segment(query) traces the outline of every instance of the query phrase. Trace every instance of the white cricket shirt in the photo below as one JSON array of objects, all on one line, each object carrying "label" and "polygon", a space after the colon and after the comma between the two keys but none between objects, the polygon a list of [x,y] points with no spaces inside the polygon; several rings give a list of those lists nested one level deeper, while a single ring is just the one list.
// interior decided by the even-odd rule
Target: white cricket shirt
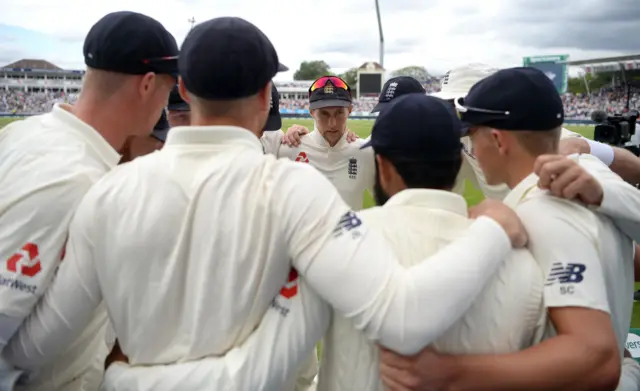
[{"label": "white cricket shirt", "polygon": [[[0,269],[0,348],[5,345],[17,328],[30,313],[49,285],[60,260],[68,232],[68,226],[78,204],[91,185],[118,163],[120,156],[95,130],[78,119],[61,105],[55,105],[50,113],[11,123],[0,131],[0,224],[3,228],[0,234],[0,254],[2,262]],[[97,311],[84,331],[79,331],[55,360],[38,369],[38,375],[23,390],[79,390],[81,386],[97,387],[102,373],[102,361],[106,354],[103,335],[106,315],[103,311]]]},{"label": "white cricket shirt", "polygon": [[[485,197],[491,199],[503,200],[510,191],[509,187],[505,184],[491,185],[487,184],[484,174],[479,164],[473,154],[472,143],[470,137],[466,136],[461,139],[463,146],[463,161],[454,192],[460,194],[464,193],[465,180],[470,182],[475,188],[481,190]],[[577,133],[562,128],[560,139],[583,137]]]},{"label": "white cricket shirt", "polygon": [[[622,358],[632,312],[634,283],[634,245],[632,239],[623,233],[610,218],[574,202],[553,197],[537,187],[538,176],[531,174],[515,187],[505,199],[505,203],[517,211],[529,235],[529,248],[545,274],[544,302],[547,307],[584,307],[610,313]],[[573,156],[594,170],[609,171],[608,167],[590,155]],[[550,324],[547,336],[556,335]]]},{"label": "white cricket shirt", "polygon": [[[132,365],[177,363],[225,353],[245,342],[274,303],[293,266],[317,293],[371,338],[403,354],[413,354],[448,329],[472,304],[468,298],[478,294],[511,250],[508,238],[499,225],[487,217],[479,218],[460,239],[423,262],[408,269],[401,266],[386,242],[347,207],[331,183],[312,167],[265,155],[258,139],[246,129],[231,127],[174,127],[163,149],[115,168],[91,188],[79,206],[71,226],[66,258],[45,297],[6,348],[6,357],[22,366],[35,366],[53,356],[82,329],[103,299],[121,347]],[[439,292],[455,284],[461,288],[443,297]],[[296,292],[287,284],[285,298]],[[472,275],[458,270],[475,270]]]},{"label": "white cricket shirt", "polygon": [[[474,303],[463,317],[434,342],[433,346],[442,352],[453,354],[494,354],[516,352],[532,345],[536,340],[536,332],[545,326],[546,317],[542,304],[543,278],[542,272],[536,262],[527,250],[515,250],[478,297],[469,298]],[[468,218],[466,201],[460,195],[444,191],[420,189],[407,189],[393,196],[384,206],[365,210],[361,214],[363,221],[371,227],[381,232],[405,267],[410,267],[457,239],[468,228],[472,221]],[[378,347],[373,343],[348,320],[338,314],[334,314],[329,330],[323,341],[323,350],[317,391],[348,391],[355,390],[382,391],[384,388],[379,379],[378,364]],[[475,270],[467,269],[457,271],[473,275]],[[440,295],[447,295],[450,291],[443,291]],[[444,269],[448,265],[438,265]]]},{"label": "white cricket shirt", "polygon": [[375,167],[373,151],[371,148],[359,149],[367,140],[358,139],[350,143],[346,140],[346,132],[337,144],[331,147],[319,131],[315,130],[301,137],[301,142],[298,148],[281,144],[282,132],[265,132],[262,138],[265,152],[299,162],[309,164],[319,171],[334,185],[345,202],[354,210],[359,210],[363,208],[363,198],[365,189],[372,193],[375,181]]}]

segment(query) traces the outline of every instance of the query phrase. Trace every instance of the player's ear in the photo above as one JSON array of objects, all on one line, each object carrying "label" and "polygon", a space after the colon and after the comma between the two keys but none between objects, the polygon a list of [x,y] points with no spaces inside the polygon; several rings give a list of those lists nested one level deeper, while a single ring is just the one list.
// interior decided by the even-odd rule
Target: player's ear
[{"label": "player's ear", "polygon": [[395,169],[389,160],[388,160],[381,155],[376,153],[375,157],[378,169],[379,182],[382,188],[386,191],[394,180]]},{"label": "player's ear", "polygon": [[506,155],[508,147],[511,141],[516,141],[514,140],[509,140],[509,135],[505,132],[494,129],[490,129],[489,132],[490,137],[494,144],[499,154],[503,156]]},{"label": "player's ear", "polygon": [[180,76],[178,79],[178,91],[180,96],[186,103],[191,104],[190,99],[187,93],[187,91],[182,78]]},{"label": "player's ear", "polygon": [[353,105],[350,105],[348,108],[348,114],[351,114],[353,110]]}]

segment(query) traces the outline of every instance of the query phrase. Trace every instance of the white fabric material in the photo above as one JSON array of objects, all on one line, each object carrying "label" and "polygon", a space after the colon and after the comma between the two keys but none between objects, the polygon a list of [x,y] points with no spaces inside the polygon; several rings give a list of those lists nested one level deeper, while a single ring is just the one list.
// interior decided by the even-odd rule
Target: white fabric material
[{"label": "white fabric material", "polygon": [[[538,265],[527,250],[515,250],[480,295],[472,298],[473,304],[463,317],[434,342],[433,346],[442,352],[454,354],[492,354],[516,352],[532,345],[538,330],[544,327],[546,320],[542,299],[544,278]],[[466,202],[461,196],[448,192],[432,190],[405,190],[395,195],[382,207],[365,210],[361,214],[364,222],[373,228],[382,232],[405,267],[410,267],[458,238],[472,222],[467,216]],[[336,313],[324,340],[322,361],[317,391],[344,391],[357,390],[380,391],[384,389],[379,380],[378,367],[378,348],[361,333],[355,329],[352,323]],[[460,273],[474,273],[469,269]]]},{"label": "white fabric material", "polygon": [[[613,224],[612,220],[577,203],[553,197],[537,187],[538,176],[531,174],[515,187],[505,199],[506,204],[515,208],[529,234],[529,249],[540,265],[546,276],[544,299],[546,307],[584,307],[610,313],[622,359],[631,318],[633,299],[634,244],[632,240]],[[597,173],[610,171],[603,163],[587,155],[576,156],[581,161],[584,156],[594,175],[603,178]],[[556,334],[550,324],[546,336],[551,337]],[[590,165],[595,160],[597,166]]]},{"label": "white fabric material", "polygon": [[[60,105],[56,105],[50,113],[14,122],[4,128],[0,135],[0,226],[4,227],[0,235],[0,253],[4,261],[16,253],[22,257],[14,271],[4,267],[0,270],[0,312],[13,322],[30,314],[52,279],[59,264],[67,236],[68,226],[78,204],[91,185],[119,162],[120,156],[94,129],[85,124]],[[98,311],[92,321],[84,331],[79,330],[55,359],[42,368],[29,366],[29,369],[38,369],[38,374],[31,382],[19,390],[80,390],[70,385],[85,383],[88,388],[97,387],[103,365],[95,365],[95,360],[106,355],[103,332],[106,313]],[[31,247],[22,247],[31,242]],[[28,258],[37,253],[33,260]]]},{"label": "white fabric material", "polygon": [[[153,367],[138,368],[134,367],[120,366],[117,371],[107,371],[105,384],[117,381],[122,390],[152,391],[156,388],[143,388],[140,384],[167,384],[167,387],[159,388],[158,391],[178,391],[183,389],[196,390],[207,390],[213,388],[212,378],[217,378],[223,374],[240,379],[246,379],[245,388],[234,388],[239,390],[250,389],[260,389],[258,385],[284,373],[292,366],[291,362],[298,362],[294,356],[303,357],[299,350],[288,350],[292,346],[298,346],[299,339],[305,340],[305,327],[284,328],[280,333],[278,327],[273,328],[267,327],[267,322],[273,322],[273,318],[267,317],[261,323],[259,329],[249,337],[275,344],[283,349],[271,350],[270,344],[267,349],[272,353],[271,362],[263,362],[259,354],[263,351],[259,343],[252,348],[243,346],[237,350],[244,352],[245,367],[258,366],[257,370],[244,372],[240,371],[229,374],[229,366],[225,363],[226,357],[210,358],[178,365],[165,366],[161,368]],[[630,200],[637,203],[637,190],[626,184],[595,158],[582,156],[579,162],[600,180],[605,192],[605,200],[619,199],[621,193],[631,196]],[[292,311],[290,320],[297,320],[306,325],[314,325],[319,321],[308,315],[308,312],[301,313]],[[638,220],[637,212],[623,205],[623,212]],[[454,284],[455,290],[445,288],[441,291],[454,293],[464,285]],[[317,328],[309,328],[311,339],[317,334]],[[313,310],[308,306],[314,304],[312,300],[305,303],[305,309]],[[536,342],[545,330],[536,331]],[[477,240],[483,234],[479,230]],[[432,320],[438,320],[437,316],[433,315]],[[617,198],[610,194],[619,194]],[[432,258],[429,262],[438,262]],[[307,349],[310,344],[307,339]],[[298,315],[305,317],[298,319]],[[125,388],[126,384],[131,388]],[[270,389],[280,389],[275,387]]]},{"label": "white fabric material", "polygon": [[[452,325],[472,304],[469,298],[478,295],[512,248],[502,228],[490,218],[479,218],[459,240],[409,270],[401,266],[388,244],[357,217],[341,199],[331,184],[312,167],[265,155],[257,138],[245,129],[229,127],[181,127],[173,128],[163,149],[116,168],[91,189],[80,204],[70,227],[67,255],[44,298],[5,350],[8,358],[19,365],[37,367],[58,353],[86,324],[103,298],[121,347],[133,365],[179,363],[223,354],[246,341],[271,306],[280,307],[273,301],[294,266],[316,292],[372,339],[403,354],[414,354]],[[455,284],[461,288],[442,298],[439,293]],[[282,359],[270,364],[282,372]],[[307,357],[313,349],[304,351],[301,357]],[[158,375],[170,372],[163,367]]]},{"label": "white fabric material", "polygon": [[469,91],[474,84],[498,71],[498,69],[482,63],[471,63],[448,71],[443,78],[441,84],[441,90],[430,95],[446,100],[450,100],[466,96]]},{"label": "white fabric material", "polygon": [[640,366],[635,360],[631,358],[625,357],[622,363],[622,368],[620,380],[618,387],[617,386],[616,391],[636,391],[640,390]]},{"label": "white fabric material", "polygon": [[589,155],[590,154],[596,157],[608,166],[612,165],[615,155],[613,148],[609,145],[592,140],[586,139],[586,141],[589,145],[590,149]]},{"label": "white fabric material", "polygon": [[337,144],[332,148],[317,130],[301,137],[301,144],[297,148],[281,144],[282,135],[270,135],[264,134],[262,138],[265,151],[274,155],[303,163],[308,163],[320,172],[335,186],[343,200],[354,210],[362,210],[364,191],[368,190],[371,194],[375,181],[375,169],[373,152],[371,148],[359,149],[367,141],[360,139],[350,143],[346,139],[346,132]]}]

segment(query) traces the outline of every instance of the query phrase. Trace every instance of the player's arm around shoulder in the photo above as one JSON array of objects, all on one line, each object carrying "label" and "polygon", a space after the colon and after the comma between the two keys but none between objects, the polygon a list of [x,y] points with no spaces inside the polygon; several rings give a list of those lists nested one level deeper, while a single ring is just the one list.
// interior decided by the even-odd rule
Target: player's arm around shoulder
[{"label": "player's arm around shoulder", "polygon": [[263,146],[264,152],[267,154],[271,154],[277,156],[279,155],[279,150],[283,145],[282,143],[284,135],[283,131],[265,131],[260,139]]}]

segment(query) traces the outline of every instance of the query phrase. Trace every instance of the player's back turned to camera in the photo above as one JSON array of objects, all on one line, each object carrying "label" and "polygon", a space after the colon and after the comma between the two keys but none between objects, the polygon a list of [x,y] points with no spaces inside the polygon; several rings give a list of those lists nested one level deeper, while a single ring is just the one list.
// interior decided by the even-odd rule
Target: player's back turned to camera
[{"label": "player's back turned to camera", "polygon": [[[374,126],[371,138],[365,147],[371,147],[375,154],[377,176],[374,188],[376,204],[380,207],[364,210],[360,214],[364,222],[383,234],[405,266],[416,264],[459,237],[471,223],[464,198],[452,191],[462,163],[462,153],[460,141],[461,124],[444,101],[417,92],[397,98],[382,111]],[[446,353],[498,353],[515,352],[531,345],[545,317],[542,308],[543,275],[534,259],[525,249],[512,252],[513,261],[505,263],[465,315],[435,342],[435,347]],[[335,313],[330,328],[325,338],[318,391],[383,390],[377,369],[378,349],[352,322]],[[453,273],[477,273],[477,270],[450,270]]]}]

